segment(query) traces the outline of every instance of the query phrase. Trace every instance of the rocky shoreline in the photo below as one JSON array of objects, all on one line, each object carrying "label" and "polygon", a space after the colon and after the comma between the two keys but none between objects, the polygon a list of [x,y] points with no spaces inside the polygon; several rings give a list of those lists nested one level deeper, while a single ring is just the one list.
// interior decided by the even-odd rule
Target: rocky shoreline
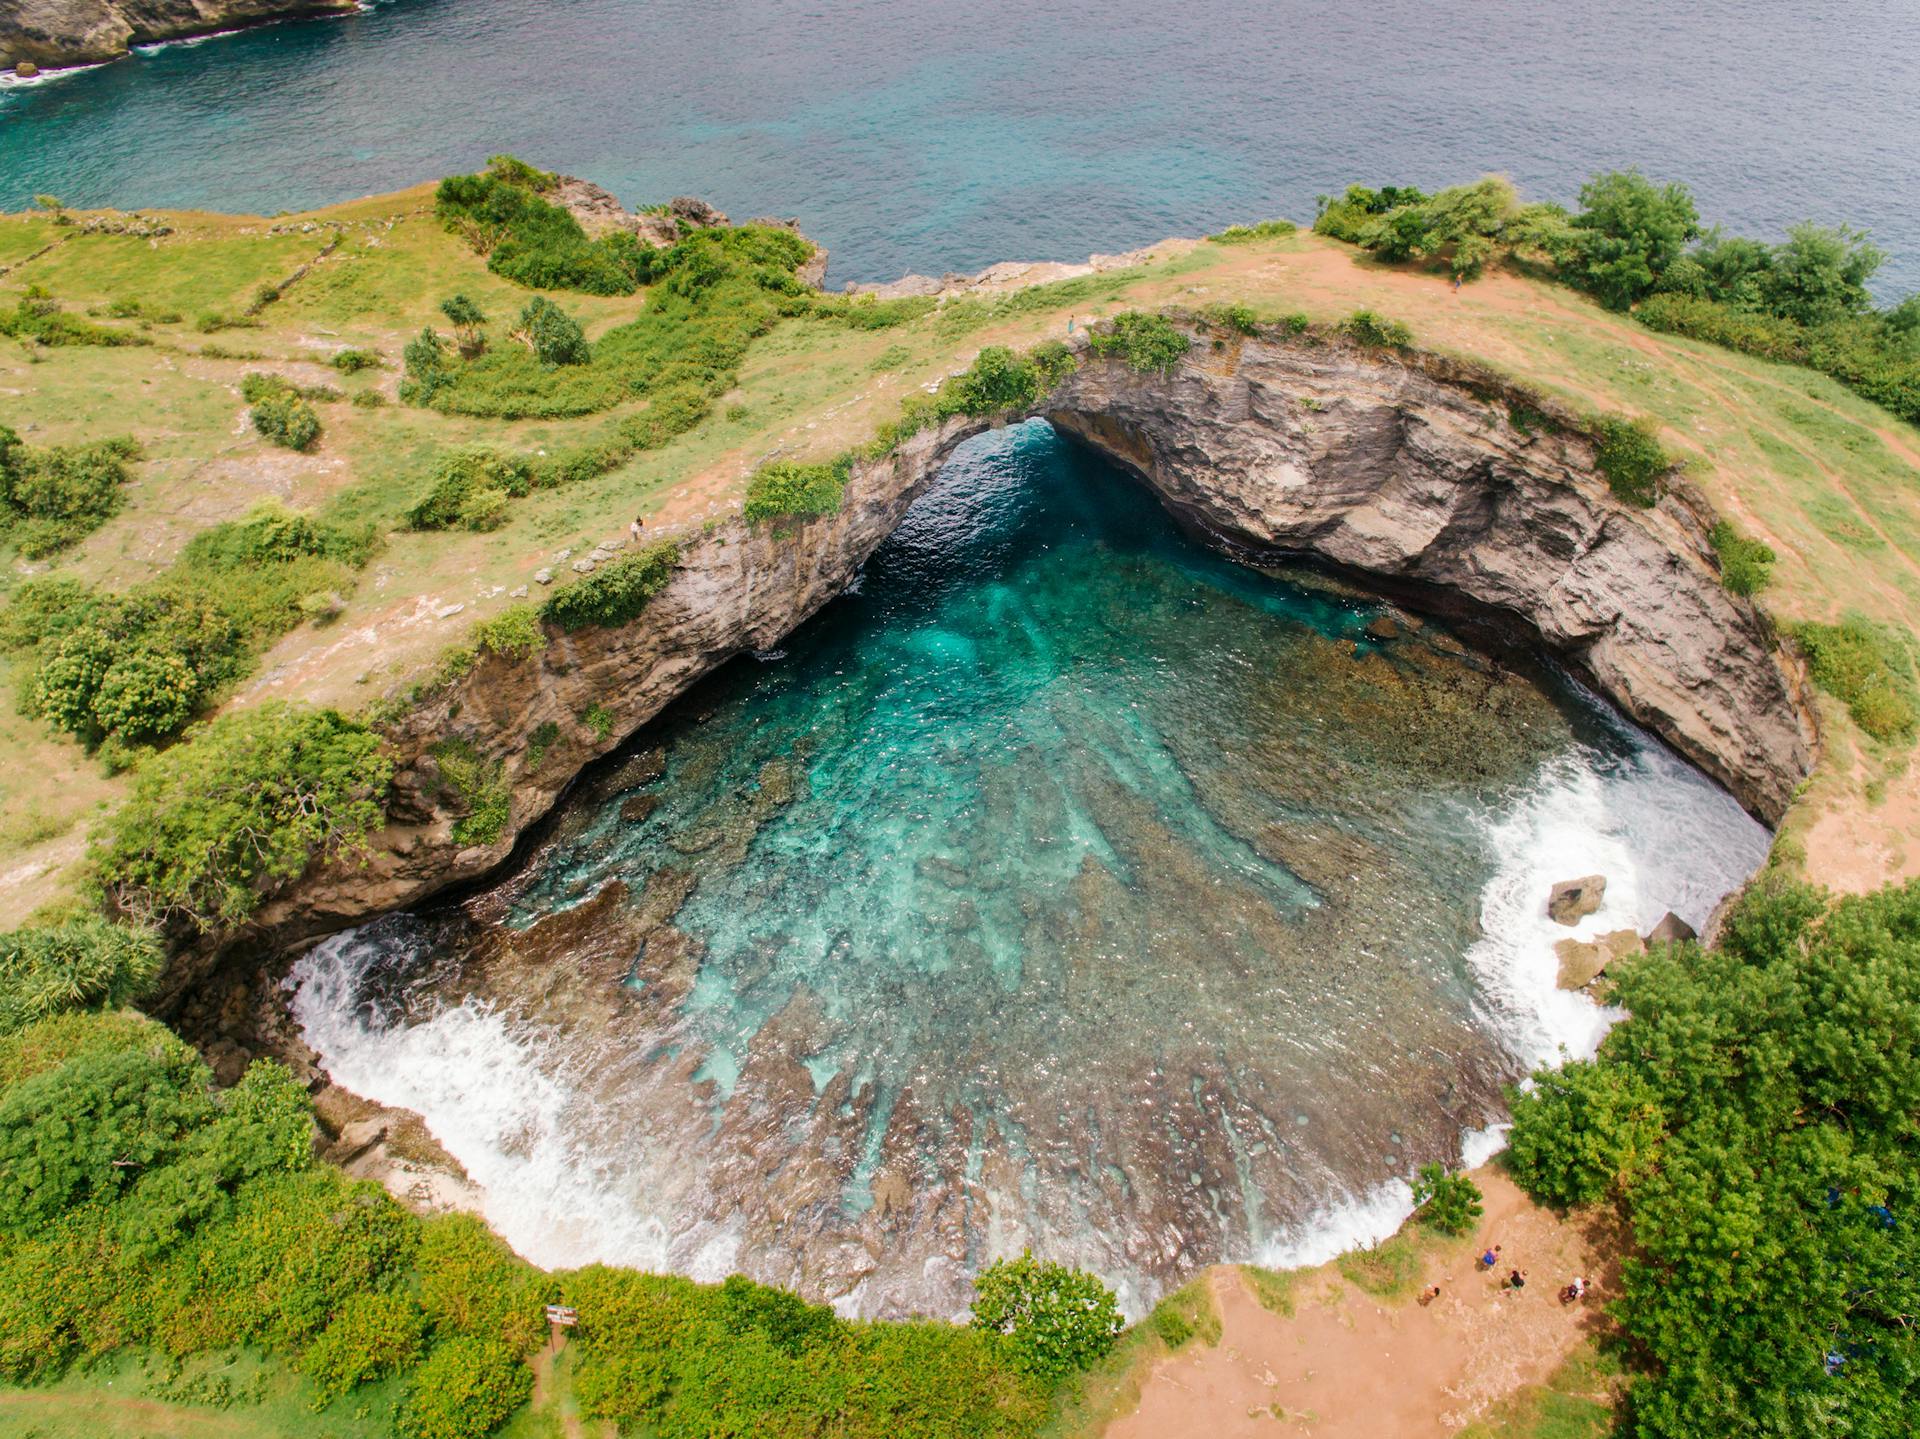
[{"label": "rocky shoreline", "polygon": [[126,57],[133,46],[199,37],[284,20],[348,14],[360,9],[359,0],[0,0],[0,66],[28,79],[42,70],[96,64]]}]

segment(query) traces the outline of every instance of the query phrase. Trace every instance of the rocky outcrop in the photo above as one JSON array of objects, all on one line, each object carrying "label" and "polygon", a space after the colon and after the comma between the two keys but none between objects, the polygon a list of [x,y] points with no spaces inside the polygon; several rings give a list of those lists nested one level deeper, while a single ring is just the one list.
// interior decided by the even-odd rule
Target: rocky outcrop
[{"label": "rocky outcrop", "polygon": [[1606,888],[1606,878],[1600,875],[1591,875],[1582,878],[1557,882],[1551,887],[1546,906],[1548,915],[1554,922],[1567,926],[1574,926],[1581,919],[1596,912],[1602,904]]},{"label": "rocky outcrop", "polygon": [[[707,202],[693,197],[676,197],[664,206],[629,213],[615,195],[598,185],[574,176],[560,176],[549,198],[570,212],[590,237],[596,237],[624,228],[655,248],[668,248],[697,229],[729,225],[728,216]],[[790,230],[813,246],[813,253],[796,271],[797,278],[812,289],[822,287],[829,258],[829,250],[803,235],[797,218],[756,217],[747,224]]]},{"label": "rocky outcrop", "polygon": [[354,12],[358,0],[0,0],[0,67],[17,67],[24,62],[45,68],[100,62],[125,57],[131,46],[203,35],[274,21]]},{"label": "rocky outcrop", "polygon": [[[1590,443],[1568,423],[1556,434],[1512,424],[1509,405],[1542,403],[1459,361],[1368,350],[1325,338],[1271,336],[1195,351],[1164,376],[1089,357],[1036,411],[1141,477],[1187,529],[1249,560],[1308,556],[1424,608],[1491,619],[1546,643],[1632,715],[1732,789],[1756,815],[1776,822],[1814,759],[1814,725],[1799,673],[1780,655],[1759,612],[1720,586],[1705,539],[1711,513],[1683,488],[1646,510],[1620,503],[1595,471]],[[778,527],[726,523],[688,543],[670,585],[632,625],[551,636],[547,649],[524,663],[493,657],[398,721],[390,735],[399,763],[389,828],[375,837],[366,863],[317,869],[261,911],[265,939],[277,945],[336,929],[482,875],[506,858],[515,835],[544,815],[585,762],[614,748],[707,672],[742,652],[767,649],[846,588],[958,443],[990,422],[959,417],[905,441],[891,456],[854,466],[838,513]],[[500,766],[512,794],[510,831],[491,847],[458,846],[430,749],[455,734]],[[175,968],[176,991],[213,959],[207,952]],[[588,712],[611,712],[611,728],[589,728]],[[528,761],[534,734],[558,735]]]},{"label": "rocky outcrop", "polygon": [[1557,942],[1554,949],[1558,964],[1556,984],[1562,990],[1578,990],[1589,986],[1616,961],[1642,953],[1645,947],[1638,934],[1629,928],[1611,932],[1593,941],[1568,939]]}]

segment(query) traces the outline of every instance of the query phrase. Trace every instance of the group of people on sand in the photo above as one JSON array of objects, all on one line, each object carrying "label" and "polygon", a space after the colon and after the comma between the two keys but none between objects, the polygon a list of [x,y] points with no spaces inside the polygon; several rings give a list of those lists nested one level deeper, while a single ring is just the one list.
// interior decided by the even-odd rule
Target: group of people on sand
[{"label": "group of people on sand", "polygon": [[[1590,1289],[1589,1281],[1583,1276],[1576,1276],[1558,1292],[1562,1305],[1583,1301]],[[1494,1271],[1500,1265],[1501,1247],[1496,1244],[1482,1253],[1476,1261],[1476,1268],[1483,1273]],[[1527,1277],[1525,1269],[1513,1268],[1500,1283],[1500,1289],[1509,1292],[1518,1292],[1526,1287]],[[1428,1284],[1421,1292],[1417,1302],[1424,1308],[1441,1295],[1441,1285]]]}]

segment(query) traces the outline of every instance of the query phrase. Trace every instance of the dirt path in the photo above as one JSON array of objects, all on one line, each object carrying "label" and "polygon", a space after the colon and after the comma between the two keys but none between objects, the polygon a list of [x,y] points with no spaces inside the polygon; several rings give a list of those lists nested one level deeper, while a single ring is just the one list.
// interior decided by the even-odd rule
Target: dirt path
[{"label": "dirt path", "polygon": [[[1108,1426],[1105,1439],[1173,1439],[1194,1434],[1219,1439],[1294,1433],[1321,1439],[1414,1439],[1452,1435],[1498,1400],[1546,1378],[1586,1336],[1604,1324],[1599,1307],[1618,1289],[1614,1269],[1600,1261],[1594,1236],[1532,1204],[1498,1171],[1485,1167],[1473,1175],[1485,1195],[1486,1214],[1474,1244],[1451,1257],[1433,1256],[1421,1281],[1440,1284],[1441,1296],[1428,1306],[1375,1299],[1347,1282],[1332,1264],[1299,1277],[1290,1318],[1263,1309],[1233,1267],[1218,1268],[1211,1275],[1224,1333],[1216,1348],[1195,1344],[1161,1363],[1146,1380],[1137,1410]],[[1517,1264],[1529,1281],[1520,1292],[1502,1290],[1493,1274],[1478,1273],[1474,1256],[1496,1243],[1502,1247],[1501,1275]],[[1576,1273],[1595,1283],[1595,1294],[1581,1305],[1562,1306],[1556,1291]]]}]

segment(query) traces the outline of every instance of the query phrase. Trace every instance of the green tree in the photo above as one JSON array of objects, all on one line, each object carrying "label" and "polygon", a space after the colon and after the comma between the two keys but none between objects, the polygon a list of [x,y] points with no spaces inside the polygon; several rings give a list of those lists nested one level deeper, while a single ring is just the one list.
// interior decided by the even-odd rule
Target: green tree
[{"label": "green tree", "polygon": [[1581,232],[1580,251],[1571,268],[1571,276],[1611,308],[1624,309],[1654,289],[1660,277],[1680,256],[1686,244],[1700,233],[1698,213],[1690,191],[1680,184],[1655,185],[1636,171],[1602,173],[1586,183],[1579,194],[1583,208],[1570,223]]},{"label": "green tree", "polygon": [[1019,1259],[995,1261],[976,1277],[972,1317],[973,1326],[1002,1337],[1018,1365],[1034,1375],[1057,1378],[1092,1365],[1110,1351],[1123,1327],[1115,1295],[1090,1273],[1053,1263],[1041,1263],[1026,1250]]},{"label": "green tree", "polygon": [[484,326],[487,320],[479,305],[463,293],[458,293],[441,302],[440,309],[456,330],[459,346],[463,356],[471,357],[480,353],[485,347]]},{"label": "green tree", "polygon": [[585,365],[591,360],[591,354],[582,330],[577,321],[543,296],[535,296],[526,305],[513,332],[515,337],[526,343],[544,366]]},{"label": "green tree", "polygon": [[1471,1232],[1483,1209],[1481,1192],[1473,1182],[1463,1174],[1451,1172],[1442,1164],[1431,1163],[1420,1166],[1412,1185],[1415,1216],[1420,1222],[1444,1234],[1459,1236]]},{"label": "green tree", "polygon": [[1758,286],[1760,302],[1769,313],[1809,326],[1827,324],[1865,312],[1872,301],[1865,284],[1885,260],[1884,252],[1869,243],[1863,233],[1846,228],[1827,228],[1809,222],[1790,227],[1787,241],[1774,248]]}]

